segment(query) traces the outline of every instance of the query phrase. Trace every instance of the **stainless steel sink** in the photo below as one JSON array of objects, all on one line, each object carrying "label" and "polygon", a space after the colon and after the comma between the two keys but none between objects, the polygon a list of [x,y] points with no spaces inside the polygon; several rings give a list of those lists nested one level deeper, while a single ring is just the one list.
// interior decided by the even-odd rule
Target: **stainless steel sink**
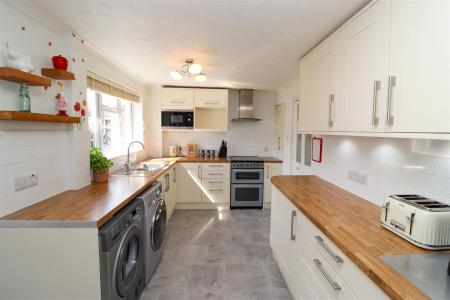
[{"label": "stainless steel sink", "polygon": [[161,169],[168,165],[168,163],[162,162],[147,162],[149,163],[144,162],[135,167],[130,169],[130,173],[128,174],[126,170],[126,168],[121,169],[111,174],[111,176],[120,176],[141,177],[151,177]]}]

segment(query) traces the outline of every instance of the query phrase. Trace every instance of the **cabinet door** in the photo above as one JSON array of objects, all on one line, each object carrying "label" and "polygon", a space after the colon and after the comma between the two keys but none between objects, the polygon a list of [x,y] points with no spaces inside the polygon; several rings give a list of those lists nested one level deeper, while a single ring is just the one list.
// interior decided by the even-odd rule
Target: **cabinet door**
[{"label": "cabinet door", "polygon": [[340,58],[341,79],[339,83],[340,95],[338,102],[338,116],[342,130],[357,132],[384,131],[384,119],[385,97],[387,88],[389,45],[390,1],[378,1],[369,7],[353,20],[342,28],[340,32],[341,37]]},{"label": "cabinet door", "polygon": [[178,202],[187,203],[199,203],[202,201],[201,182],[201,177],[200,179],[201,172],[199,164],[184,164],[180,165],[177,171],[177,192],[178,196],[177,198]]},{"label": "cabinet door", "polygon": [[161,105],[163,108],[176,109],[193,109],[194,99],[194,90],[185,88],[163,88],[161,94]]},{"label": "cabinet door", "polygon": [[450,1],[392,1],[389,75],[395,77],[395,86],[392,86],[391,111],[391,116],[389,131],[396,132],[425,132],[450,133],[450,30]]},{"label": "cabinet door", "polygon": [[335,129],[337,125],[335,115],[335,111],[338,100],[337,90],[338,70],[338,49],[337,47],[338,37],[336,36],[325,41],[305,57],[300,63],[300,113],[301,117],[299,122],[301,123],[300,128],[306,131],[327,131]]},{"label": "cabinet door", "polygon": [[264,197],[263,199],[265,203],[271,202],[272,190],[271,178],[274,176],[281,175],[282,171],[282,164],[280,163],[267,163],[265,164],[264,177]]},{"label": "cabinet door", "polygon": [[276,260],[290,291],[292,292],[296,283],[294,277],[294,268],[293,253],[295,253],[295,238],[291,235],[295,234],[295,216],[297,212],[296,208],[292,205],[290,201],[285,198],[278,189],[274,188],[272,191],[273,202],[271,207],[270,238],[270,243]]},{"label": "cabinet door", "polygon": [[196,107],[213,108],[228,108],[228,90],[224,89],[195,89],[195,98],[194,102]]}]

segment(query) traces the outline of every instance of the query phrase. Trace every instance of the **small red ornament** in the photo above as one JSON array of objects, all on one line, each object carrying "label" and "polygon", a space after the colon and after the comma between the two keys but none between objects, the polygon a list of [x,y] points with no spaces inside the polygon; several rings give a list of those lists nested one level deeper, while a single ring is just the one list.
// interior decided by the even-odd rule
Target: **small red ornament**
[{"label": "small red ornament", "polygon": [[83,107],[80,112],[81,116],[83,116],[84,118],[86,111],[85,113],[85,109]]},{"label": "small red ornament", "polygon": [[76,111],[80,111],[81,107],[80,103],[78,102],[77,101],[74,105],[74,110]]},{"label": "small red ornament", "polygon": [[55,69],[58,69],[67,70],[68,64],[68,60],[64,57],[60,55],[52,57],[52,62]]}]

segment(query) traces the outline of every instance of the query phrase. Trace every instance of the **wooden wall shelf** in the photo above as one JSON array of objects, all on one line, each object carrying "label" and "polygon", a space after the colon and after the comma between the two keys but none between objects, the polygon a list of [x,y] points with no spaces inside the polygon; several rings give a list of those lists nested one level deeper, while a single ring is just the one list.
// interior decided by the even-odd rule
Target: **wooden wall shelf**
[{"label": "wooden wall shelf", "polygon": [[64,116],[36,113],[25,112],[13,111],[0,111],[0,120],[20,121],[37,122],[63,123],[71,123],[73,124],[80,123],[80,117]]},{"label": "wooden wall shelf", "polygon": [[42,68],[41,70],[41,74],[44,76],[54,79],[65,80],[75,80],[75,75],[72,73],[68,71],[60,69],[46,68]]},{"label": "wooden wall shelf", "polygon": [[45,86],[50,87],[52,81],[47,78],[40,76],[32,74],[15,69],[7,67],[0,67],[0,79],[9,81],[17,83],[25,83],[31,86]]}]

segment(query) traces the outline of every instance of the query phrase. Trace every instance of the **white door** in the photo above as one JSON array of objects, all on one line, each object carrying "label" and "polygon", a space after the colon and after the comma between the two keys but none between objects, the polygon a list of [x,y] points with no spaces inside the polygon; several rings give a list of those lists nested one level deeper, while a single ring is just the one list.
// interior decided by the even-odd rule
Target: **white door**
[{"label": "white door", "polygon": [[341,35],[340,60],[341,68],[339,88],[340,98],[337,105],[339,118],[342,122],[342,131],[384,131],[384,120],[381,113],[384,112],[385,98],[387,86],[389,45],[390,1],[380,1],[375,3],[352,21],[343,27],[339,33]]},{"label": "white door", "polygon": [[391,12],[392,16],[390,48],[389,75],[395,77],[395,84],[392,88],[391,109],[391,125],[388,130],[394,132],[450,132],[450,45],[450,1],[392,1]]},{"label": "white door", "polygon": [[283,103],[276,106],[276,139],[277,137],[276,144],[276,150],[277,150],[279,154],[283,155],[284,148],[285,132],[285,120],[286,122],[285,113],[285,104]]},{"label": "white door", "polygon": [[335,110],[336,102],[338,102],[337,90],[336,86],[338,78],[338,60],[337,37],[332,37],[325,41],[305,57],[300,63],[300,121],[299,129],[307,131],[328,131],[336,128]]}]

